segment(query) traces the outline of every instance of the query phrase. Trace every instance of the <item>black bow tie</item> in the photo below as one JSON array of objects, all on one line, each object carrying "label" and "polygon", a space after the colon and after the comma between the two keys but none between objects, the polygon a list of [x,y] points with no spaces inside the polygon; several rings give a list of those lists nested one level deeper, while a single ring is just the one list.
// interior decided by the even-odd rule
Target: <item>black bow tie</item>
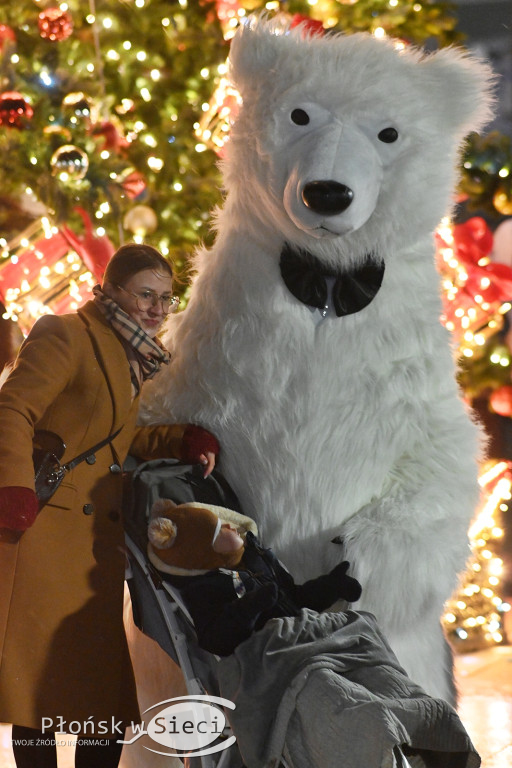
[{"label": "black bow tie", "polygon": [[385,266],[383,262],[377,262],[372,254],[368,254],[364,263],[357,268],[344,272],[330,269],[321,263],[318,258],[306,251],[296,251],[286,242],[280,256],[280,269],[283,280],[289,291],[302,303],[322,310],[327,307],[329,296],[327,278],[335,278],[332,290],[332,300],[337,317],[359,312],[371,302],[381,287]]}]

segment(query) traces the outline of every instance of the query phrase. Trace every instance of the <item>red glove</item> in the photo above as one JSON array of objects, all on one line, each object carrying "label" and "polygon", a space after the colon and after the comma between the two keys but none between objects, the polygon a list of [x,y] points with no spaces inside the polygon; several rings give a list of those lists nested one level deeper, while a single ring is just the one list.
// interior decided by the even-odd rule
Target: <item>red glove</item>
[{"label": "red glove", "polygon": [[36,495],[34,491],[25,487],[9,486],[0,488],[0,527],[6,528],[12,530],[23,531],[33,525],[39,510],[39,503]]},{"label": "red glove", "polygon": [[181,450],[181,457],[182,461],[192,464],[199,463],[201,454],[205,455],[210,452],[216,455],[220,452],[220,446],[215,436],[200,426],[189,424],[186,428],[182,437]]}]

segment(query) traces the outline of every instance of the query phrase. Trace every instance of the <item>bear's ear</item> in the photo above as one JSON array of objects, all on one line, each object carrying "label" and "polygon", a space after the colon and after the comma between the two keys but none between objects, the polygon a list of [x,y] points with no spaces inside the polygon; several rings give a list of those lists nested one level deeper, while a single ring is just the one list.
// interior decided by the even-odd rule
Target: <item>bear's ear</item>
[{"label": "bear's ear", "polygon": [[464,136],[473,131],[479,131],[492,119],[495,100],[494,89],[496,78],[488,64],[454,47],[440,50],[423,58],[420,63],[419,72],[421,79],[420,87],[424,87],[436,104],[436,114],[440,117],[441,127]]},{"label": "bear's ear", "polygon": [[251,14],[245,24],[240,26],[232,40],[230,48],[229,61],[230,79],[243,95],[244,90],[256,88],[260,77],[263,73],[266,79],[269,75],[274,68],[281,53],[281,46],[276,38],[284,33],[287,27],[281,18],[277,17],[271,21],[267,20],[264,14]]},{"label": "bear's ear", "polygon": [[177,534],[177,527],[174,522],[168,518],[162,517],[157,517],[151,521],[148,527],[148,539],[152,545],[159,549],[169,549],[174,545]]}]

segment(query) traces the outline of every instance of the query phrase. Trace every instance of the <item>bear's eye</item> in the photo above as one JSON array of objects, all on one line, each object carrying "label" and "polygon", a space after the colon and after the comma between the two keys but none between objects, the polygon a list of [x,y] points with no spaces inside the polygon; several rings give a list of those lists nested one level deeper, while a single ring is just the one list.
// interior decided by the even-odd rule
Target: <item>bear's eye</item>
[{"label": "bear's eye", "polygon": [[380,131],[378,135],[379,140],[385,143],[394,143],[398,138],[398,132],[394,127],[389,127]]},{"label": "bear's eye", "polygon": [[310,122],[310,118],[308,114],[305,110],[299,108],[295,108],[291,113],[291,119],[295,124],[300,125],[306,125]]}]

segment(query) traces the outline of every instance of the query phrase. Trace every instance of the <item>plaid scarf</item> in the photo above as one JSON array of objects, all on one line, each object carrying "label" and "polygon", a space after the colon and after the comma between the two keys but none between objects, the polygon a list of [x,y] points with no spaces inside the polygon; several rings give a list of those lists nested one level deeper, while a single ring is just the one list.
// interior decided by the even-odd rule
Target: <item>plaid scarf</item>
[{"label": "plaid scarf", "polygon": [[94,302],[113,328],[120,336],[127,349],[130,367],[133,393],[134,397],[140,390],[141,383],[136,368],[138,367],[142,381],[153,378],[162,365],[170,363],[170,355],[158,339],[152,339],[118,304],[103,293],[99,284],[93,288]]}]

